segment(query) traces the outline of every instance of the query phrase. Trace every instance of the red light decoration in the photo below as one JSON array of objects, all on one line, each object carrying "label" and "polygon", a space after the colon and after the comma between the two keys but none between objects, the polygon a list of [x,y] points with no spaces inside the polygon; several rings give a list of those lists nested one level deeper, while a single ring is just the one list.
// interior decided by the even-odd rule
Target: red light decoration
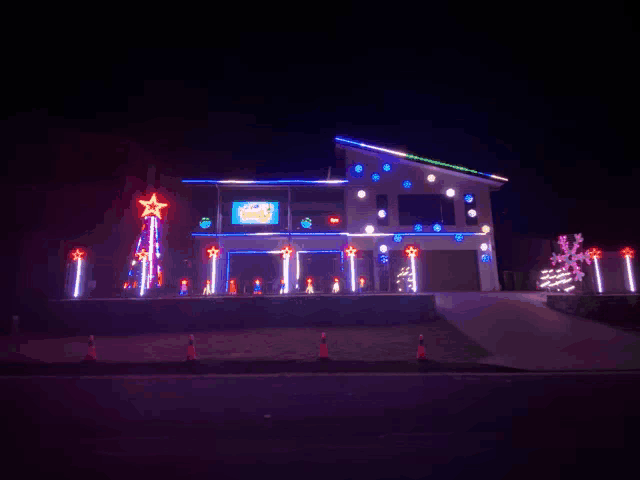
[{"label": "red light decoration", "polygon": [[282,250],[283,257],[284,259],[289,258],[292,253],[293,253],[293,249],[289,246],[285,246]]},{"label": "red light decoration", "polygon": [[311,277],[310,277],[306,279],[306,281],[308,285],[312,284],[312,280],[313,281]]},{"label": "red light decoration", "polygon": [[338,283],[339,282],[339,278],[338,277],[334,277],[334,280],[333,278],[334,283]]},{"label": "red light decoration", "polygon": [[129,285],[128,282],[125,282],[123,286],[124,289],[127,289]]},{"label": "red light decoration", "polygon": [[140,252],[136,253],[136,255],[140,261],[144,261],[147,259],[148,253],[143,248]]},{"label": "red light decoration", "polygon": [[163,279],[162,272],[160,269],[158,272],[158,286],[162,286],[162,281]]},{"label": "red light decoration", "polygon": [[256,285],[259,285],[260,284],[260,280],[258,279],[256,279],[255,282]]},{"label": "red light decoration", "polygon": [[588,252],[591,258],[596,259],[601,259],[603,254],[602,255],[602,250],[599,249],[595,247],[593,247],[589,249]]},{"label": "red light decoration", "polygon": [[410,245],[405,248],[405,252],[409,257],[413,257],[417,256],[418,252],[418,249],[415,247]]},{"label": "red light decoration", "polygon": [[365,284],[365,279],[362,275],[361,277],[359,277],[360,286],[363,287]]},{"label": "red light decoration", "polygon": [[634,258],[635,254],[635,252],[632,248],[628,247],[624,247],[620,252],[623,257],[625,257]]},{"label": "red light decoration", "polygon": [[161,213],[161,209],[167,207],[169,204],[159,203],[156,197],[156,193],[153,193],[151,199],[147,201],[143,200],[139,200],[140,204],[144,205],[145,209],[141,217],[151,216],[155,216],[159,219],[162,219]]},{"label": "red light decoration", "polygon": [[85,252],[79,249],[76,249],[76,250],[72,252],[73,260],[76,261],[77,261],[83,258],[85,254]]},{"label": "red light decoration", "polygon": [[340,222],[341,221],[340,216],[336,215],[331,215],[333,216],[329,216],[329,223],[332,225],[338,225]]},{"label": "red light decoration", "polygon": [[216,257],[214,258],[218,258],[220,250],[215,246],[212,246],[211,248],[207,250],[208,254],[209,254],[209,258]]},{"label": "red light decoration", "polygon": [[181,279],[181,284],[183,285],[187,285],[187,281],[188,280],[184,279],[182,281]]},{"label": "red light decoration", "polygon": [[349,246],[346,250],[347,255],[351,257],[356,255],[355,254],[357,253],[357,248],[356,250],[353,246]]}]

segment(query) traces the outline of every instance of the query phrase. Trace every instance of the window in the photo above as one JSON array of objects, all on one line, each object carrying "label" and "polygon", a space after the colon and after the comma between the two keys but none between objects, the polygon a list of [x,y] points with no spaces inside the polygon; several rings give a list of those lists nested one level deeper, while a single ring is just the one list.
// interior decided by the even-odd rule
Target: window
[{"label": "window", "polygon": [[455,225],[454,203],[452,199],[440,195],[430,194],[414,194],[410,195],[398,195],[399,225],[412,225],[418,224],[429,225],[436,223],[440,223],[444,225]]}]

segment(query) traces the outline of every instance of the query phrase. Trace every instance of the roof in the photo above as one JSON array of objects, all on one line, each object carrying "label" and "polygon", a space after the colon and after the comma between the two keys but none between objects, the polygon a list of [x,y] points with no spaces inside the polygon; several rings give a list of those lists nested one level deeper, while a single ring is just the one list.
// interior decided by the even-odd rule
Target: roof
[{"label": "roof", "polygon": [[429,164],[441,168],[466,174],[472,176],[491,179],[503,183],[508,181],[508,179],[497,175],[481,172],[461,166],[449,164],[439,161],[411,154],[388,149],[367,144],[361,142],[340,137],[335,137],[335,141],[346,146],[356,147],[367,150],[377,151],[397,156],[397,157],[423,164]]}]

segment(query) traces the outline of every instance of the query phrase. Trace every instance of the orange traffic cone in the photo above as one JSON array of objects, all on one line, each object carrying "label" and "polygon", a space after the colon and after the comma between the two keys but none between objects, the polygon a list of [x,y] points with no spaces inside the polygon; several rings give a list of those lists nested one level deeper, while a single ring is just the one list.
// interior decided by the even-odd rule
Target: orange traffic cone
[{"label": "orange traffic cone", "polygon": [[320,347],[319,354],[319,359],[324,360],[328,360],[328,348],[326,342],[326,336],[324,332],[322,334]]},{"label": "orange traffic cone", "polygon": [[423,335],[419,335],[419,345],[417,353],[417,359],[420,360],[426,360],[424,344]]},{"label": "orange traffic cone", "polygon": [[189,361],[196,360],[196,355],[194,343],[194,335],[190,335],[189,337],[189,341],[187,349],[187,360]]},{"label": "orange traffic cone", "polygon": [[95,361],[97,360],[96,349],[94,343],[94,336],[90,334],[88,342],[88,352],[84,359],[84,361]]}]

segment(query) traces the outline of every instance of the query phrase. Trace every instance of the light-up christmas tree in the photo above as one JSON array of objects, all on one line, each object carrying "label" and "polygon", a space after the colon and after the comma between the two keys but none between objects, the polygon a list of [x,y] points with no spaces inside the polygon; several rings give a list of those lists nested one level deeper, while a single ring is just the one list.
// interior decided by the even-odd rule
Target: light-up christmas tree
[{"label": "light-up christmas tree", "polygon": [[163,282],[162,257],[159,240],[161,236],[162,219],[161,210],[169,205],[159,202],[156,197],[156,193],[153,193],[150,200],[138,200],[145,208],[141,216],[143,220],[142,229],[138,237],[133,257],[130,261],[128,280],[125,284],[125,289],[135,289],[140,296],[145,295],[147,291],[160,287]]}]

